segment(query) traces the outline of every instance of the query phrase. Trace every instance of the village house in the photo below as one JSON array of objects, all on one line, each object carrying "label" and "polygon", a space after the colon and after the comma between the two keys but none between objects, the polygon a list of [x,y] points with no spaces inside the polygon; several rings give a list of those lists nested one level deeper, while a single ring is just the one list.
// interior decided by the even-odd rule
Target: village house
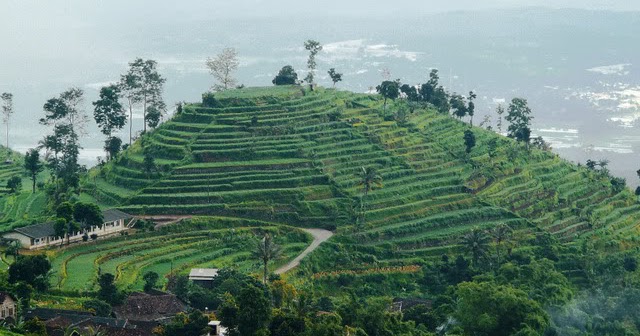
[{"label": "village house", "polygon": [[23,227],[14,229],[15,230],[2,236],[9,240],[18,240],[21,244],[22,248],[31,249],[45,248],[46,247],[60,245],[67,241],[74,242],[82,240],[85,234],[89,236],[94,235],[101,237],[113,235],[129,229],[133,223],[133,216],[116,209],[103,210],[104,223],[100,226],[93,226],[87,229],[72,233],[69,237],[59,237],[55,235],[54,222],[50,222]]},{"label": "village house", "polygon": [[213,282],[214,278],[218,276],[218,269],[208,268],[195,268],[190,270],[189,279],[195,284],[197,284],[205,288],[213,288]]},{"label": "village house", "polygon": [[5,292],[0,292],[0,321],[13,322],[16,320],[16,316],[17,312],[16,313],[17,304],[15,300],[13,299],[11,295]]},{"label": "village house", "polygon": [[118,319],[149,322],[157,322],[161,323],[169,320],[179,313],[188,311],[188,306],[173,294],[153,290],[149,292],[135,292],[130,294],[122,305],[113,308],[115,315]]}]

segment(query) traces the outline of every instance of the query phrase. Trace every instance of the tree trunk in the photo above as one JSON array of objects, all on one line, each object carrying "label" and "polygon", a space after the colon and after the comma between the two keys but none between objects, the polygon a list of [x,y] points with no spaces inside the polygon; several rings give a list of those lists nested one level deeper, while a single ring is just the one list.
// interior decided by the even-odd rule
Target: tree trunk
[{"label": "tree trunk", "polygon": [[268,260],[265,260],[264,263],[264,268],[263,279],[263,283],[265,284],[267,283],[268,269]]},{"label": "tree trunk", "polygon": [[132,144],[132,125],[133,121],[132,116],[132,107],[131,98],[128,98],[129,102],[129,113],[130,111],[129,119],[130,133],[129,146],[133,145]]},{"label": "tree trunk", "polygon": [[37,177],[34,173],[32,176],[32,193],[35,193],[36,189],[36,179]]},{"label": "tree trunk", "polygon": [[146,133],[146,113],[147,99],[146,94],[145,94],[143,102],[143,133]]}]

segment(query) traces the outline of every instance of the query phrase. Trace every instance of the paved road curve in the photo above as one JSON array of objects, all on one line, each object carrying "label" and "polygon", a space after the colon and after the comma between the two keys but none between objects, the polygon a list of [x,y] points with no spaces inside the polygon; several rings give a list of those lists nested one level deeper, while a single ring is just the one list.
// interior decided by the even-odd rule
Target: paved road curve
[{"label": "paved road curve", "polygon": [[302,229],[309,233],[313,236],[314,240],[303,252],[290,262],[275,271],[276,274],[281,274],[285,273],[298,266],[301,260],[316,249],[323,242],[327,240],[332,236],[333,236],[333,232],[327,230],[321,229]]}]

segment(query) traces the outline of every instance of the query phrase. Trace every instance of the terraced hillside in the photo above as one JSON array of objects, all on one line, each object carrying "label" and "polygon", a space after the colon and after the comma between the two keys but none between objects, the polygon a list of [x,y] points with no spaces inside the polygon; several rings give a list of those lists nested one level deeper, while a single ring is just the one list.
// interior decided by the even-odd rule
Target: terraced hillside
[{"label": "terraced hillside", "polygon": [[96,290],[97,274],[107,272],[116,275],[116,283],[121,289],[132,290],[140,290],[144,283],[142,276],[147,272],[152,271],[164,276],[160,281],[165,284],[169,276],[186,272],[195,267],[208,268],[232,267],[245,272],[259,271],[260,264],[251,256],[256,240],[256,236],[268,231],[283,248],[283,255],[279,263],[271,263],[273,270],[286,261],[292,259],[308,246],[311,240],[303,231],[294,228],[271,225],[273,223],[217,217],[204,219],[195,219],[158,230],[151,233],[128,236],[82,245],[75,245],[49,251],[55,273],[50,279],[52,287],[67,292],[76,291],[83,292]]},{"label": "terraced hillside", "polygon": [[[404,102],[389,106],[386,113],[379,97],[327,90],[303,93],[298,87],[231,90],[217,97],[211,108],[198,104],[187,105],[180,114],[143,138],[118,160],[107,165],[96,182],[98,198],[117,204],[125,211],[148,214],[201,214],[262,220],[299,226],[337,228],[336,245],[326,244],[323,254],[346,244],[359,253],[348,261],[330,257],[332,269],[411,265],[416,261],[459,250],[460,237],[474,228],[489,228],[505,222],[522,237],[546,230],[567,243],[586,236],[596,242],[604,236],[621,238],[619,246],[606,246],[613,250],[627,248],[625,243],[636,236],[640,213],[635,197],[626,189],[616,191],[607,175],[570,164],[549,152],[526,148],[490,131],[474,128],[478,143],[470,155],[465,155],[462,135],[468,124],[430,110],[417,110],[405,120],[395,121],[392,115]],[[362,197],[361,172],[363,168],[376,170],[384,184]],[[145,165],[144,155],[156,157],[157,170]],[[366,209],[363,218],[357,220],[361,208]]]},{"label": "terraced hillside", "polygon": [[[23,160],[23,156],[2,146],[0,149],[0,231],[6,231],[15,226],[22,226],[42,216],[44,211],[46,201],[46,197],[43,192],[39,191],[34,194],[31,188],[31,181],[28,177],[24,176]],[[7,182],[12,176],[18,176],[22,178],[22,191],[17,195],[9,194],[9,190],[6,188]]]}]

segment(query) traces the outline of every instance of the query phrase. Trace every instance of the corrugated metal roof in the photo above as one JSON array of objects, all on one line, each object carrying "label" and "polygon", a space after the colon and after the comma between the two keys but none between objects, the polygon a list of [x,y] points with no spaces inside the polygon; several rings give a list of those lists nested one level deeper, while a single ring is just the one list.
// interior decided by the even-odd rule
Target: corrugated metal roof
[{"label": "corrugated metal roof", "polygon": [[191,269],[189,276],[190,279],[214,278],[218,275],[218,269],[206,268],[193,268],[195,269]]}]

